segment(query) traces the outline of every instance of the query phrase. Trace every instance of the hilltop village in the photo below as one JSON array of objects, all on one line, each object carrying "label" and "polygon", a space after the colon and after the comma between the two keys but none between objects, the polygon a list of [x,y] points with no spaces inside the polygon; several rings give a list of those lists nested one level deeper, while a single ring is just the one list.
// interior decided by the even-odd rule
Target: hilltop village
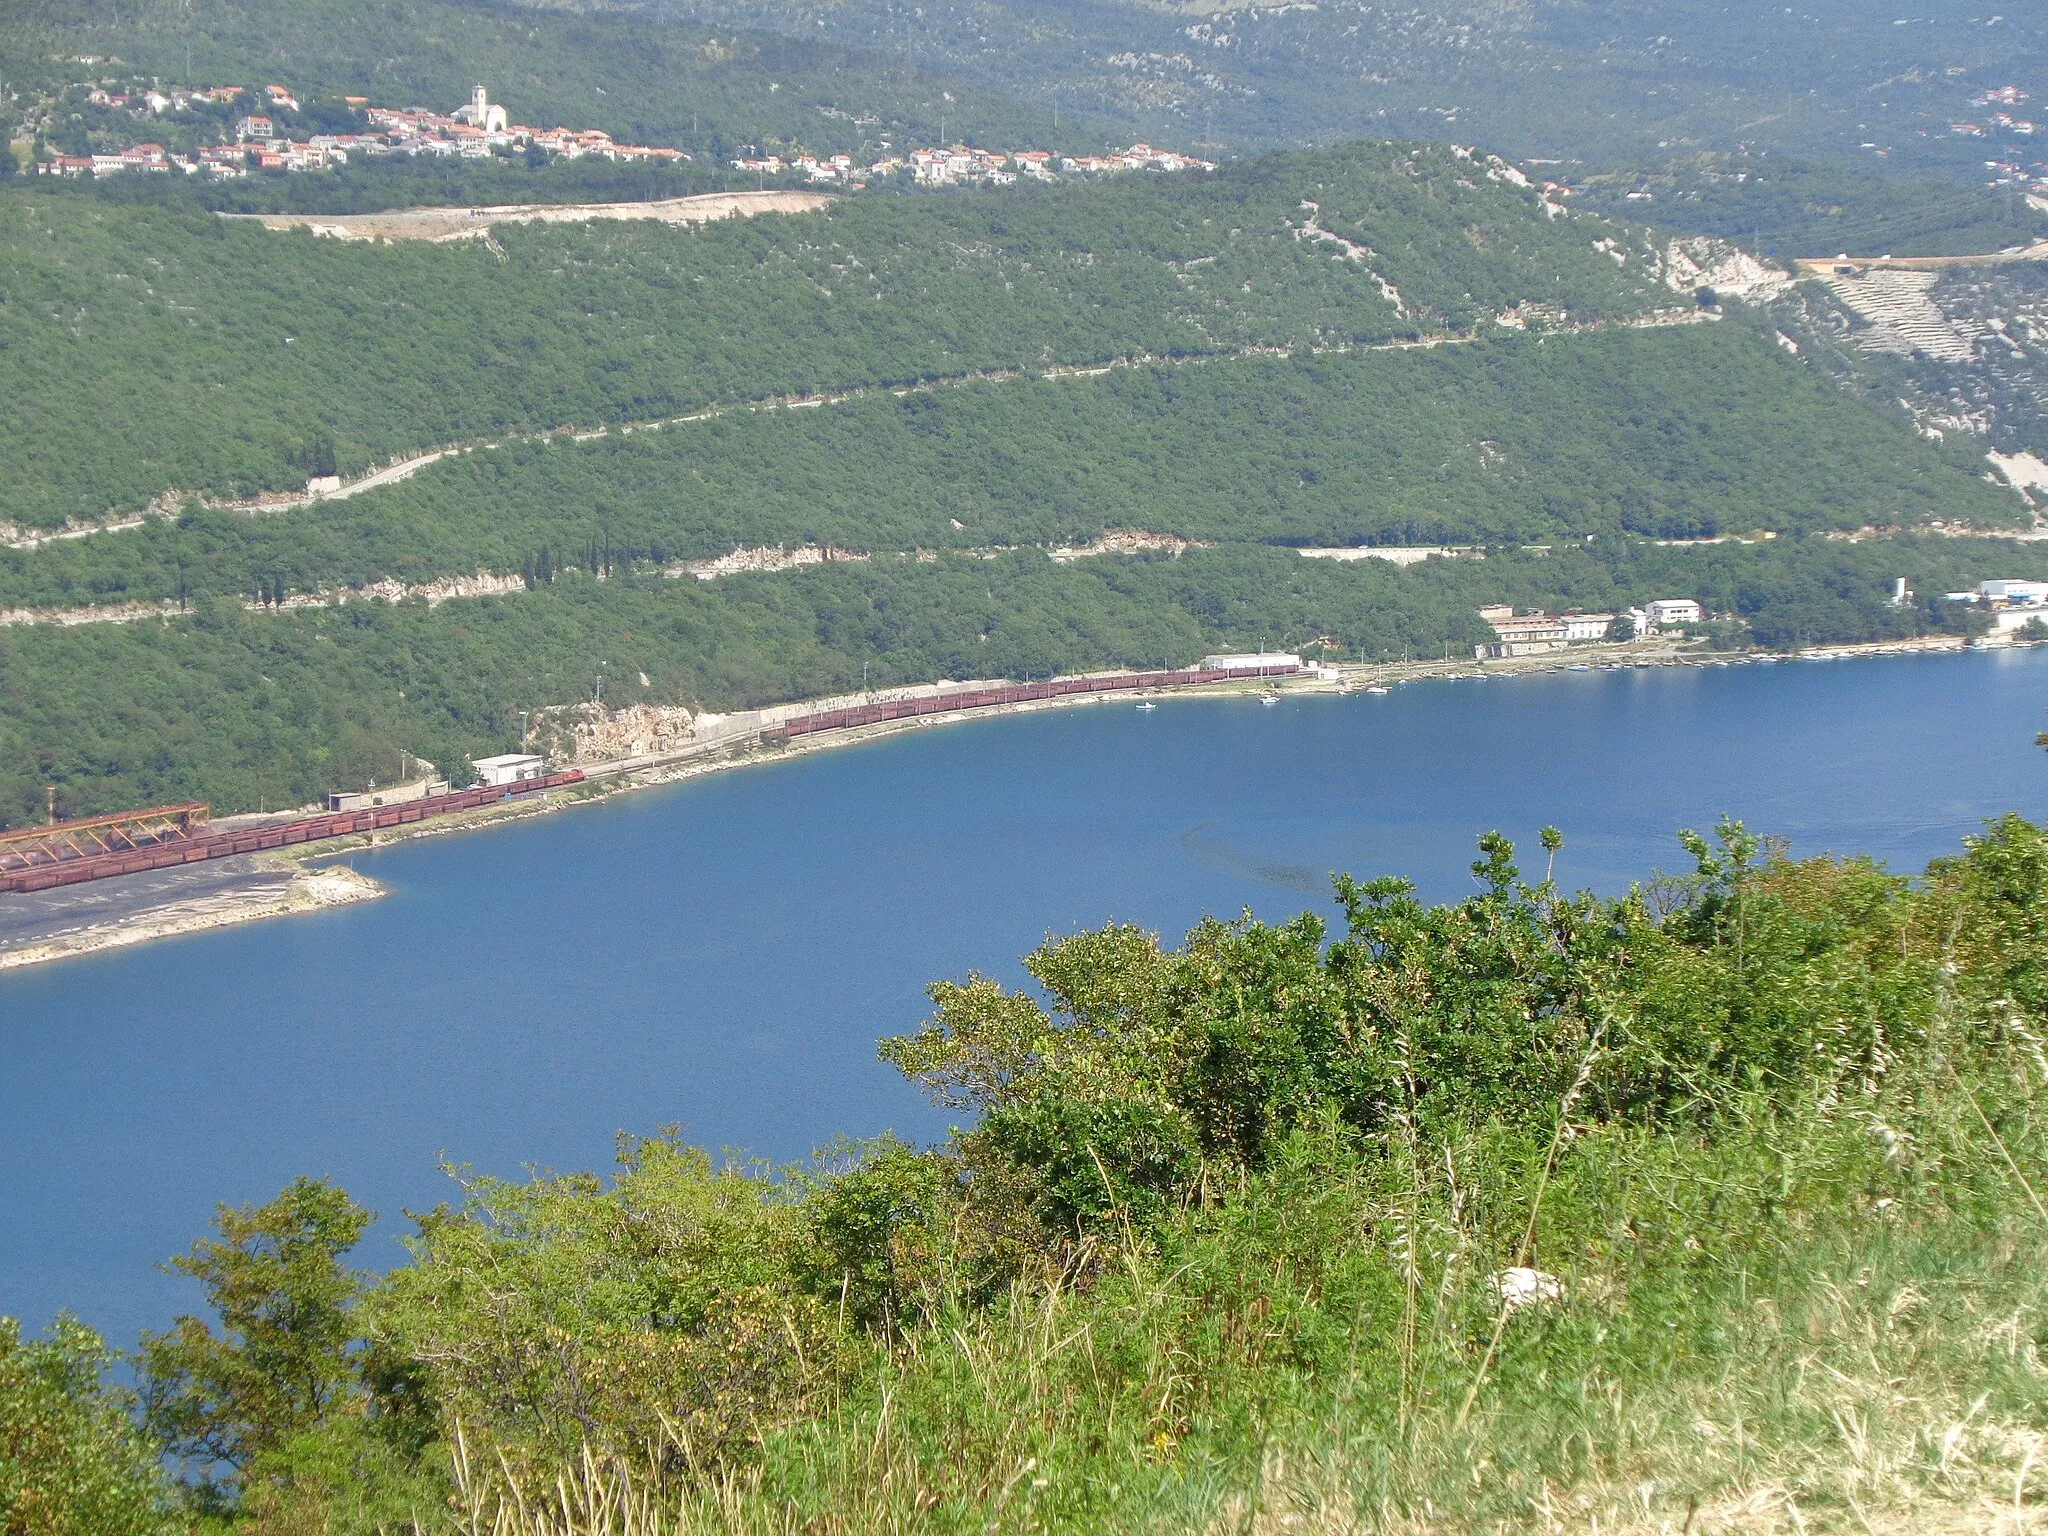
[{"label": "hilltop village", "polygon": [[1106,155],[1059,156],[1044,150],[984,150],[959,142],[944,148],[915,149],[904,155],[890,155],[863,167],[844,153],[821,160],[806,155],[787,160],[777,156],[733,160],[733,168],[768,175],[802,174],[810,181],[865,185],[865,179],[908,173],[920,184],[938,186],[981,182],[992,185],[1013,185],[1020,177],[1048,181],[1059,179],[1056,173],[1109,174],[1131,171],[1215,170],[1217,163],[1156,148],[1142,142]]},{"label": "hilltop village", "polygon": [[196,147],[181,156],[156,143],[140,142],[117,152],[53,156],[36,163],[38,174],[98,177],[133,172],[203,174],[212,179],[232,179],[263,171],[327,171],[358,160],[396,157],[482,159],[503,154],[525,153],[572,160],[591,156],[626,163],[680,163],[693,158],[680,149],[617,142],[603,129],[539,128],[509,122],[506,108],[491,101],[480,83],[467,104],[446,115],[425,107],[383,108],[360,96],[342,97],[341,104],[362,123],[362,131],[312,133],[295,139],[273,114],[301,113],[301,101],[285,86],[272,84],[255,93],[239,86],[155,89],[125,95],[97,87],[87,95],[91,104],[139,118],[227,107],[233,114],[218,145]]},{"label": "hilltop village", "polygon": [[[370,160],[526,158],[529,164],[595,158],[624,164],[669,165],[693,162],[694,157],[680,148],[619,142],[603,129],[561,126],[543,129],[514,121],[479,83],[467,103],[446,114],[422,106],[382,107],[361,96],[343,96],[324,117],[346,119],[351,126],[323,132],[288,129],[285,119],[305,114],[299,96],[282,84],[268,84],[258,92],[238,86],[115,89],[106,81],[85,93],[89,105],[132,118],[142,130],[151,119],[195,115],[219,119],[218,143],[196,144],[182,152],[150,140],[89,154],[52,153],[34,161],[36,175],[101,178],[132,173],[174,173],[227,181],[265,172],[320,172]],[[1103,175],[1131,171],[1215,170],[1216,163],[1141,143],[1105,154],[1061,155],[1043,149],[993,150],[958,143],[913,149],[862,163],[846,153],[822,157],[804,153],[741,156],[730,161],[730,170],[778,179],[863,187],[873,180],[906,175],[920,185],[1010,185],[1022,178],[1050,181],[1064,174]]]}]

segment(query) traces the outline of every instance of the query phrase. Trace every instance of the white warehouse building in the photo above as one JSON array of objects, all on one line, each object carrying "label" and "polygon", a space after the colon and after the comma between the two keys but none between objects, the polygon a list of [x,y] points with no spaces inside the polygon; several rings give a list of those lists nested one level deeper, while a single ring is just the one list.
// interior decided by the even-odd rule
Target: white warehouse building
[{"label": "white warehouse building", "polygon": [[1262,653],[1217,654],[1204,657],[1200,663],[1201,669],[1236,671],[1299,671],[1303,666],[1302,658],[1296,653]]},{"label": "white warehouse building", "polygon": [[525,754],[507,754],[471,761],[481,786],[505,786],[542,778],[547,775],[546,760],[541,756]]},{"label": "white warehouse building", "polygon": [[1987,605],[2022,606],[2036,606],[2048,601],[2048,581],[2003,579],[1980,582],[1979,599]]}]

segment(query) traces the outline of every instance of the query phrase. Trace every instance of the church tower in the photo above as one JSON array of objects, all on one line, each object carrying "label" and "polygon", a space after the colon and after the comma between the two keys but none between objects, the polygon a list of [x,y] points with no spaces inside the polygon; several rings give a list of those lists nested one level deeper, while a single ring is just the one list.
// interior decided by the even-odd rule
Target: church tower
[{"label": "church tower", "polygon": [[488,133],[505,131],[509,123],[505,107],[489,103],[485,86],[479,82],[474,88],[470,103],[453,114],[457,120],[466,122]]}]

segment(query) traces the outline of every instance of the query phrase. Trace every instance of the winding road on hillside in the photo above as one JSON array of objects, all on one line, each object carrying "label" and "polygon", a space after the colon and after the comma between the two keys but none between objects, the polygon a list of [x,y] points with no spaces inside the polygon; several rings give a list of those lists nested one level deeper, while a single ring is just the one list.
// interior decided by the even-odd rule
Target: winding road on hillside
[{"label": "winding road on hillside", "polygon": [[[1482,332],[1448,332],[1374,343],[1304,347],[1260,346],[1170,357],[1141,352],[1088,362],[1037,367],[975,370],[905,385],[865,387],[803,395],[777,395],[713,406],[683,415],[585,428],[572,426],[507,434],[493,440],[450,443],[418,452],[328,490],[298,495],[271,495],[243,500],[218,500],[180,491],[161,492],[149,510],[44,532],[0,524],[0,548],[32,550],[46,543],[137,529],[152,515],[172,517],[187,500],[201,499],[208,507],[255,516],[288,513],[328,500],[343,499],[406,479],[443,458],[459,453],[496,450],[509,444],[591,440],[707,421],[738,412],[807,409],[850,402],[882,391],[899,398],[950,388],[1032,379],[1055,380],[1096,378],[1119,370],[1158,366],[1193,367],[1243,360],[1411,351],[1472,344]],[[1562,324],[1545,328],[1544,336],[1567,336],[1619,329],[1658,329],[1719,321],[1720,315],[1688,305],[1656,310],[1630,318]],[[68,621],[53,613],[0,610],[0,624],[35,622],[95,622],[80,609]],[[137,611],[108,612],[107,621],[133,619]],[[1497,322],[1503,332],[1522,328],[1505,321]]]}]

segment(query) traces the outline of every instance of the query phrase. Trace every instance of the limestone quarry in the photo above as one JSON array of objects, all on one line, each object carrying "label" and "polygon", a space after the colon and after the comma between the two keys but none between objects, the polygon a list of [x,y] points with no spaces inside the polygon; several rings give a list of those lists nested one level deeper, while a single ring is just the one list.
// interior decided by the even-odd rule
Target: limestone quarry
[{"label": "limestone quarry", "polygon": [[1729,241],[1710,237],[1688,237],[1671,240],[1664,253],[1664,279],[1674,291],[1691,292],[1703,287],[1752,303],[1769,303],[1786,293],[1797,280],[1780,268],[1766,263]]}]

